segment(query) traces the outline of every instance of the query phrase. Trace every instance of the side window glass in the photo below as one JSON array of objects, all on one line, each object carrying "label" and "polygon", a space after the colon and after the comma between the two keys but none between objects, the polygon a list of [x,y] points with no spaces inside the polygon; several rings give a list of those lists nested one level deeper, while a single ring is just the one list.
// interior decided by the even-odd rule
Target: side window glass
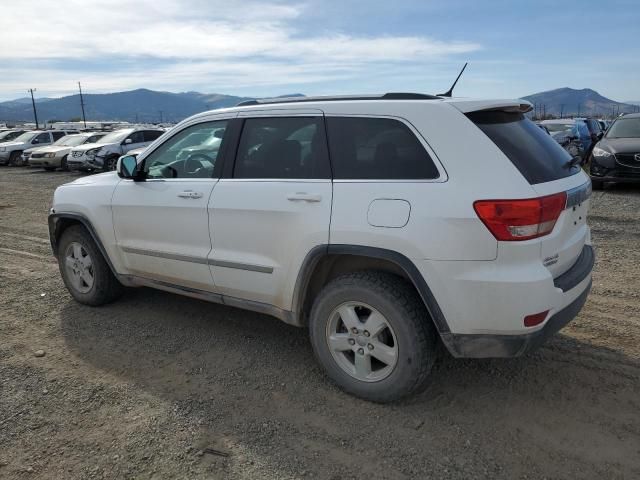
[{"label": "side window glass", "polygon": [[148,174],[148,178],[212,178],[214,174],[216,163],[227,126],[228,121],[224,120],[199,124],[188,127],[170,138],[151,153],[145,160],[146,169]]},{"label": "side window glass", "polygon": [[35,144],[39,144],[48,143],[50,142],[50,135],[47,131],[47,133],[42,133],[36,136],[33,142],[31,143]]},{"label": "side window glass", "polygon": [[164,132],[160,131],[144,131],[144,141],[147,142],[151,142],[155,140],[161,136]]},{"label": "side window glass", "polygon": [[427,152],[410,129],[401,122],[393,119],[356,117],[327,117],[329,145],[335,179],[434,179],[439,177],[438,170]]},{"label": "side window glass", "polygon": [[[135,144],[144,142],[144,136],[142,131],[138,131],[129,135],[125,141],[125,143],[130,143]],[[130,142],[127,140],[131,140]]]},{"label": "side window glass", "polygon": [[330,170],[323,122],[321,117],[273,117],[269,118],[254,118],[245,120],[238,149],[234,171],[234,178],[312,179],[323,179],[330,178]]},{"label": "side window glass", "polygon": [[56,141],[61,138],[65,136],[65,132],[52,132],[53,137],[53,141]]}]

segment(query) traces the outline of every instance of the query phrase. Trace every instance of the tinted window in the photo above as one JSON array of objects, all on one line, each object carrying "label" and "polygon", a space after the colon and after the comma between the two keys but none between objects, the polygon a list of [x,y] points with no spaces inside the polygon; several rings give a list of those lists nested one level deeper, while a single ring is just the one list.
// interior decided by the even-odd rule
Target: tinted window
[{"label": "tinted window", "polygon": [[337,179],[433,179],[439,176],[438,171],[428,154],[410,129],[401,122],[394,119],[354,117],[328,117],[327,122],[329,145],[334,176]]},{"label": "tinted window", "polygon": [[52,132],[53,138],[54,141],[58,140],[66,135],[65,132]]},{"label": "tinted window", "polygon": [[88,138],[85,143],[94,143],[101,139],[105,135],[95,135]]},{"label": "tinted window", "polygon": [[204,123],[191,126],[178,133],[162,144],[145,159],[145,165],[149,178],[212,178],[217,171],[215,167],[227,125],[227,121],[217,121]]},{"label": "tinted window", "polygon": [[50,143],[50,138],[49,133],[41,133],[36,136],[32,142],[34,144]]},{"label": "tinted window", "polygon": [[144,136],[142,131],[138,131],[131,134],[126,138],[131,140],[132,141],[128,143],[142,143],[146,140],[144,140]]},{"label": "tinted window", "polygon": [[155,140],[161,136],[164,132],[160,131],[145,131],[144,134],[144,141],[146,142],[150,142]]},{"label": "tinted window", "polygon": [[616,120],[609,129],[606,135],[607,138],[640,138],[640,117],[636,117],[624,118],[624,117]]},{"label": "tinted window", "polygon": [[577,165],[571,168],[566,166],[571,157],[560,145],[538,128],[534,123],[527,119],[520,113],[511,113],[495,111],[487,112],[474,112],[467,115],[496,145],[509,159],[530,184],[535,184],[547,182],[570,176],[579,172],[581,168]]},{"label": "tinted window", "polygon": [[234,171],[234,178],[305,178],[309,179],[330,178],[330,170],[322,119],[317,117],[278,117],[276,118],[258,118],[245,120],[238,149]]}]

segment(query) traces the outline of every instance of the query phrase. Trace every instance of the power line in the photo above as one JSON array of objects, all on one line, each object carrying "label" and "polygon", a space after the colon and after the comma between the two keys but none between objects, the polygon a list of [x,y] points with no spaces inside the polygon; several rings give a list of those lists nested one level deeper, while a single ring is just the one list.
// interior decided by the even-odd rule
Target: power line
[{"label": "power line", "polygon": [[39,127],[37,114],[34,97],[33,92],[37,90],[32,88],[31,88],[27,91],[29,91],[31,95],[33,109],[36,127],[37,130]]}]

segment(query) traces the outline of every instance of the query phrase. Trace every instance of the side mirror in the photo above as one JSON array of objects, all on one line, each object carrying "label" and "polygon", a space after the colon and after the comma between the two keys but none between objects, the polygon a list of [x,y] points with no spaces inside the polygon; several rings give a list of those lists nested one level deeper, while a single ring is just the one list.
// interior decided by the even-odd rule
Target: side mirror
[{"label": "side mirror", "polygon": [[116,169],[118,176],[125,179],[136,179],[139,174],[137,161],[135,156],[130,155],[126,155],[120,157],[117,162]]},{"label": "side mirror", "polygon": [[32,140],[31,143],[32,144],[38,144],[40,143],[38,139],[36,138]]},{"label": "side mirror", "polygon": [[214,132],[214,137],[217,138],[222,139],[224,135],[225,131],[224,129],[219,129]]},{"label": "side mirror", "polygon": [[130,144],[133,143],[131,138],[126,138],[128,139],[125,139],[124,143],[126,144]]}]

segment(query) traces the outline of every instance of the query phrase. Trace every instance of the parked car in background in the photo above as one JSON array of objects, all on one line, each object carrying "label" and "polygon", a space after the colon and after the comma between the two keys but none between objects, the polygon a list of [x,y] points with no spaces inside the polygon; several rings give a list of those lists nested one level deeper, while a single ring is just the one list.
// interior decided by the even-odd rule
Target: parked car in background
[{"label": "parked car in background", "polygon": [[610,122],[608,120],[604,119],[597,119],[597,120],[599,123],[603,132],[605,132],[609,126],[610,124]]},{"label": "parked car in background", "polygon": [[548,128],[544,125],[538,122],[538,123],[535,124],[546,133],[550,135],[550,132]]},{"label": "parked car in background", "polygon": [[12,130],[5,130],[1,132],[0,133],[0,143],[4,143],[12,140],[23,134],[26,130],[20,129],[16,129]]},{"label": "parked car in background", "polygon": [[0,144],[0,165],[24,165],[22,155],[24,151],[38,147],[48,145],[71,133],[79,133],[76,131],[73,132],[60,130],[51,130],[47,131],[38,130],[34,131],[28,131],[17,137],[11,141]]},{"label": "parked car in background", "polygon": [[590,159],[589,171],[592,180],[593,188],[600,189],[608,182],[615,183],[640,182],[640,113],[627,114],[614,120],[604,136],[594,147]]},{"label": "parked car in background", "polygon": [[68,135],[60,139],[51,145],[34,149],[31,153],[28,162],[31,167],[42,167],[46,170],[52,171],[59,168],[67,171],[67,159],[72,147],[95,143],[107,134],[101,132],[99,133],[84,133]]},{"label": "parked car in background", "polygon": [[553,139],[558,143],[573,157],[578,156],[584,159],[586,153],[590,147],[591,143],[590,134],[586,123],[580,120],[568,119],[555,119],[553,120],[544,120],[540,122],[540,125],[547,128]]},{"label": "parked car in background", "polygon": [[115,169],[116,162],[120,156],[132,150],[147,146],[166,132],[160,129],[138,128],[130,128],[112,132],[102,138],[96,144],[84,145],[72,149],[67,159],[67,164],[70,170],[78,170],[89,171],[100,170],[109,171]]}]

